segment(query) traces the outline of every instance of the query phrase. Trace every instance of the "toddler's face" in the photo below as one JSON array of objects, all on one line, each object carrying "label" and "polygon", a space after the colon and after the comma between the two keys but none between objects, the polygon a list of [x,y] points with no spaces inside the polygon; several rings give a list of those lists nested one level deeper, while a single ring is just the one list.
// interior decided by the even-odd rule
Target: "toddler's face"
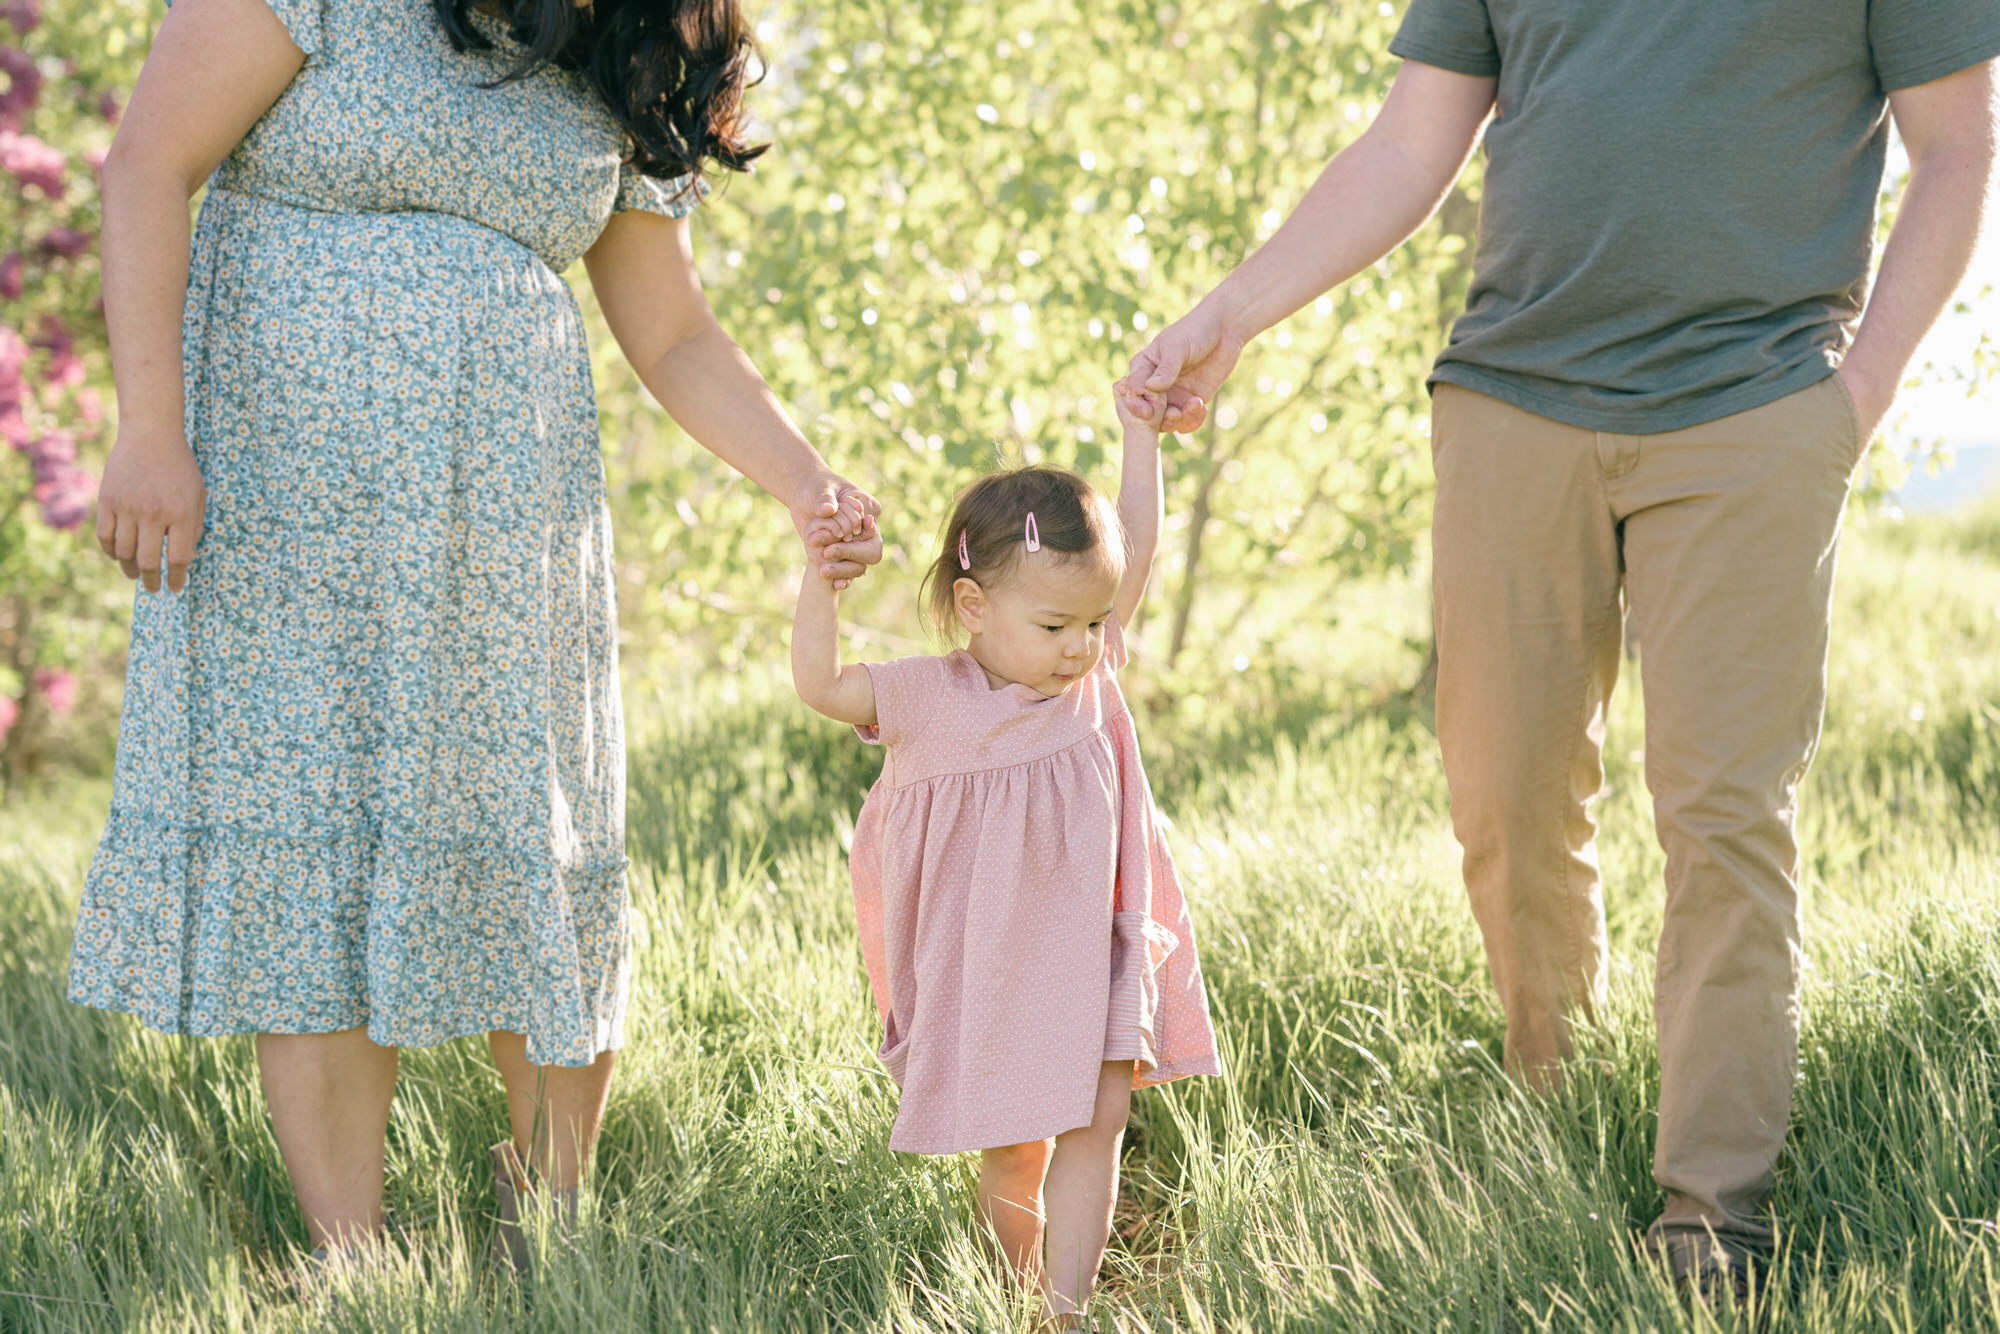
[{"label": "toddler's face", "polygon": [[[1101,658],[1118,583],[1118,572],[1046,550],[1022,555],[1005,579],[989,590],[967,580],[960,580],[959,616],[972,637],[968,649],[992,677],[1029,686],[1049,698],[1060,694],[1089,672]],[[969,584],[976,594],[970,607],[963,591]]]}]

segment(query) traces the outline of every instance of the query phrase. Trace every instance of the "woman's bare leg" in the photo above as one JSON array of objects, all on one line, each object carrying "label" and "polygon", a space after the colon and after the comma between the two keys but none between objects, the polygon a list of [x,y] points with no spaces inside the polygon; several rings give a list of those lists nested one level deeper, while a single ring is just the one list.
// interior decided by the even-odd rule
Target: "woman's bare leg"
[{"label": "woman's bare leg", "polygon": [[256,1046],[261,1081],[279,1147],[315,1248],[349,1249],[366,1243],[381,1231],[386,1128],[397,1076],[398,1050],[377,1045],[359,1028],[326,1034],[260,1034]]},{"label": "woman's bare leg", "polygon": [[582,1067],[536,1066],[527,1062],[524,1035],[500,1031],[488,1033],[490,1050],[506,1087],[513,1143],[520,1161],[547,1190],[564,1191],[576,1187],[582,1179],[601,1123],[615,1062],[615,1052],[602,1052],[591,1065]]},{"label": "woman's bare leg", "polygon": [[1120,1149],[1128,1114],[1133,1076],[1132,1061],[1102,1064],[1091,1125],[1057,1136],[1046,1180],[1045,1298],[1053,1315],[1082,1311],[1095,1285],[1102,1257],[1108,1243],[1117,1191]]},{"label": "woman's bare leg", "polygon": [[1052,1141],[1032,1141],[1026,1143],[983,1150],[978,1189],[978,1218],[991,1229],[1010,1269],[1029,1292],[1042,1288],[1041,1254],[1043,1229],[1042,1182],[1050,1161]]}]

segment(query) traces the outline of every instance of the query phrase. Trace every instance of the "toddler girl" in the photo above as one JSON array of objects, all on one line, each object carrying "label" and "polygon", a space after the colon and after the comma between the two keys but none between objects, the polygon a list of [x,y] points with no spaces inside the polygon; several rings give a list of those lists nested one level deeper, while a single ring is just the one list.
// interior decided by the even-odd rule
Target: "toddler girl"
[{"label": "toddler girl", "polygon": [[1118,512],[1077,475],[1038,467],[984,477],[960,496],[925,584],[927,612],[948,640],[966,644],[949,655],[840,666],[835,586],[809,570],[798,601],[793,642],[794,684],[805,703],[887,748],[884,766],[855,827],[851,868],[864,955],[886,1031],[879,1056],[903,1090],[891,1148],[933,1154],[982,1149],[978,1208],[1020,1280],[1040,1289],[1054,1328],[1079,1328],[1109,1234],[1130,1090],[1188,1075],[1219,1073],[1190,920],[1144,774],[1132,721],[1113,674],[1126,661],[1121,626],[1140,605],[1162,517],[1158,434],[1119,403],[1125,446]]}]

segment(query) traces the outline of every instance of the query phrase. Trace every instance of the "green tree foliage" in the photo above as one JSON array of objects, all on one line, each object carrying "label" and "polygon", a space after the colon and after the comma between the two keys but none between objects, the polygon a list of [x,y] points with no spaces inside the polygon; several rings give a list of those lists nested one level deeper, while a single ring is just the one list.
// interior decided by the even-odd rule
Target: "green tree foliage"
[{"label": "green tree foliage", "polygon": [[150,6],[125,0],[43,6],[39,0],[10,0],[0,6],[0,284],[0,594],[0,786],[11,785],[66,752],[101,750],[116,690],[115,674],[100,669],[115,659],[128,595],[93,540],[94,470],[109,442],[109,366],[98,294],[96,174],[153,24]]},{"label": "green tree foliage", "polygon": [[[774,69],[751,100],[774,147],[751,177],[734,179],[698,214],[697,241],[716,310],[837,467],[882,496],[891,556],[850,605],[860,638],[902,649],[918,635],[912,594],[953,494],[980,471],[1032,460],[1069,465],[1115,487],[1117,427],[1107,387],[1152,332],[1184,311],[1273,229],[1333,153],[1369,123],[1392,77],[1393,6],[1304,0],[1231,0],[1203,5],[887,0],[837,5],[780,0],[760,28]],[[1411,245],[1256,344],[1198,435],[1167,442],[1169,518],[1152,598],[1152,652],[1197,677],[1229,670],[1233,658],[1312,650],[1284,643],[1286,627],[1348,575],[1411,562],[1428,514],[1424,374],[1467,282],[1477,169]],[[616,462],[629,625],[642,646],[735,660],[776,651],[791,539],[780,517],[667,425],[622,367],[600,365],[607,449]]]},{"label": "green tree foliage", "polygon": [[[1108,386],[1154,331],[1183,312],[1276,227],[1330,156],[1369,124],[1396,69],[1386,50],[1401,5],[1350,0],[1223,0],[1194,4],[769,0],[758,27],[773,68],[749,105],[772,149],[753,175],[733,178],[695,215],[696,246],[718,314],[836,466],[883,497],[890,555],[845,607],[856,643],[869,654],[922,649],[914,593],[952,495],[977,473],[1016,462],[1050,460],[1115,486],[1116,425]],[[1404,569],[1419,560],[1430,500],[1424,375],[1466,290],[1479,188],[1478,162],[1411,243],[1253,345],[1200,433],[1166,442],[1169,515],[1142,635],[1150,671],[1192,708],[1244,667],[1314,670],[1328,628],[1330,595],[1351,576]],[[8,172],[0,255],[21,254],[17,295],[0,266],[0,382],[16,347],[20,448],[0,452],[0,708],[22,719],[8,744],[16,772],[55,720],[36,673],[73,674],[113,689],[126,595],[87,528],[56,525],[27,443],[67,433],[84,483],[111,436],[90,405],[111,400],[93,250],[98,199],[91,164],[161,12],[155,0],[0,1],[10,134],[32,136],[66,164],[59,196]],[[680,433],[640,388],[591,312],[632,676],[779,660],[798,555],[779,510]]]}]

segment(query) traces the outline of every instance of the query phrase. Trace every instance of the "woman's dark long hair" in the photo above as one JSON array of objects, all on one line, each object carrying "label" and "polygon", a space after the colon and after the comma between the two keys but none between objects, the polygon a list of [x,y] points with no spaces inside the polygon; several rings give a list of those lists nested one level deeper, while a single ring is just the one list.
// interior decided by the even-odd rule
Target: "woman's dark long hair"
[{"label": "woman's dark long hair", "polygon": [[[493,5],[524,49],[520,61],[498,84],[516,82],[551,64],[583,74],[631,138],[630,165],[652,177],[703,176],[706,163],[742,171],[769,146],[747,144],[740,131],[742,95],[764,73],[752,32],[737,0],[596,0],[585,9],[568,0],[499,0]],[[491,43],[469,22],[474,0],[433,0],[450,37],[457,49],[490,49]]]}]

